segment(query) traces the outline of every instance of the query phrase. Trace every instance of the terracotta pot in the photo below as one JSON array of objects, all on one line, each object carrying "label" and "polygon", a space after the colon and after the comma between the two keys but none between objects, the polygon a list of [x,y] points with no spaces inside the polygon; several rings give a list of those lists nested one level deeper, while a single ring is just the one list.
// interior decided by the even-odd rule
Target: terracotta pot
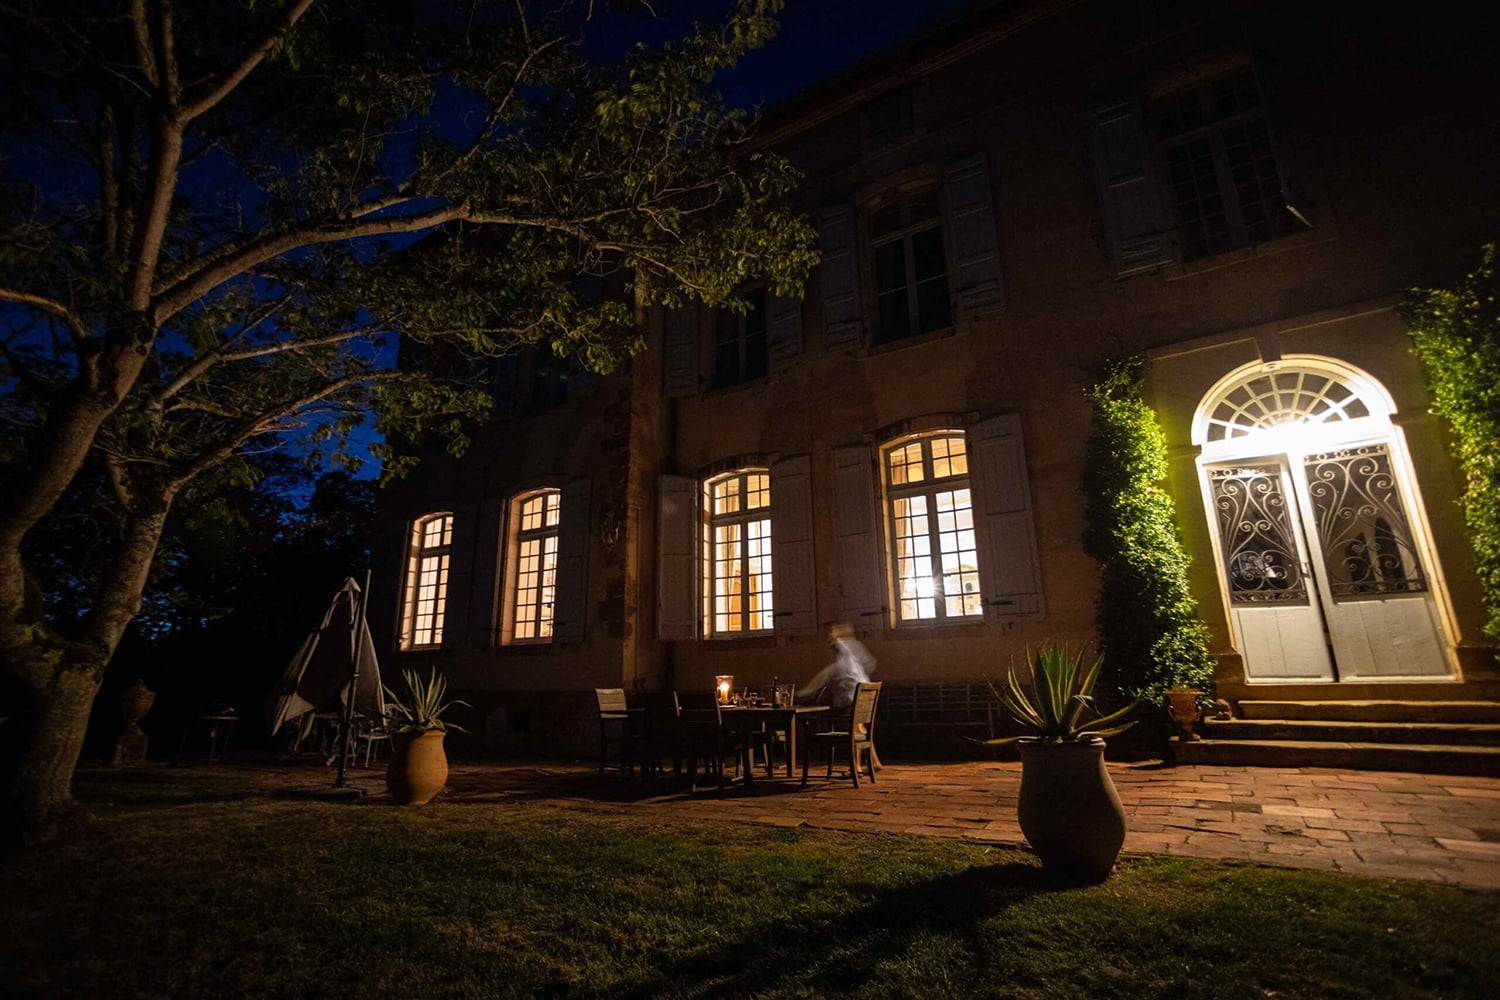
[{"label": "terracotta pot", "polygon": [[1198,701],[1202,694],[1200,690],[1184,689],[1165,691],[1169,704],[1171,718],[1180,730],[1178,737],[1182,742],[1190,742],[1199,739],[1193,728],[1200,715]]},{"label": "terracotta pot", "polygon": [[1107,878],[1122,848],[1126,827],[1122,805],[1104,764],[1104,740],[1048,743],[1037,740],[1021,740],[1019,746],[1023,766],[1018,805],[1018,819],[1027,841],[1040,857],[1044,866],[1096,882]]},{"label": "terracotta pot", "polygon": [[142,680],[138,680],[123,692],[121,700],[121,716],[127,727],[135,726],[152,708],[157,694],[148,688]]},{"label": "terracotta pot", "polygon": [[427,803],[445,786],[448,775],[448,766],[443,745],[444,731],[428,731],[419,734],[415,733],[401,734],[396,737],[394,752],[387,768],[386,781],[393,803],[419,805]]}]

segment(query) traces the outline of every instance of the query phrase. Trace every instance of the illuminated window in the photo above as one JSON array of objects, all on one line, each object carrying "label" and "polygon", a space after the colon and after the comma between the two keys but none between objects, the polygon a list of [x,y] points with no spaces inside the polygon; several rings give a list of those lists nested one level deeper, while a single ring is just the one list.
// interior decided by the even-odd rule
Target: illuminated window
[{"label": "illuminated window", "polygon": [[411,539],[403,617],[402,648],[435,647],[442,643],[453,523],[453,515],[444,513],[427,516],[415,522]]},{"label": "illuminated window", "polygon": [[712,479],[704,484],[705,521],[704,550],[704,601],[707,636],[720,637],[766,632],[773,630],[770,474],[766,469],[741,470]]},{"label": "illuminated window", "polygon": [[534,642],[551,641],[553,633],[560,518],[560,490],[550,489],[521,496],[512,501],[512,528],[514,542],[510,549],[514,554],[513,583],[510,591],[512,628],[511,642]]},{"label": "illuminated window", "polygon": [[873,343],[883,344],[952,325],[952,315],[938,193],[934,192],[877,209],[870,217],[876,276],[876,328]]},{"label": "illuminated window", "polygon": [[947,430],[899,440],[882,449],[892,554],[891,571],[899,623],[949,620],[983,616],[966,442],[963,432]]}]

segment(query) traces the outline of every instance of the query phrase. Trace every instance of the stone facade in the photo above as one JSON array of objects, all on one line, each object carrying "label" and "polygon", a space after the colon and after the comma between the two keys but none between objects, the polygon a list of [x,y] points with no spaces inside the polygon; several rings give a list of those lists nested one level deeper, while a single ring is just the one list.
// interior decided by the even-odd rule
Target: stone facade
[{"label": "stone facade", "polygon": [[[1167,6],[1052,3],[998,4],[879,57],[772,110],[760,135],[805,172],[801,204],[820,226],[825,257],[799,305],[767,303],[768,374],[743,381],[722,378],[716,345],[751,342],[733,318],[641,313],[648,348],[622,372],[590,380],[563,405],[535,413],[522,389],[499,388],[503,404],[462,459],[435,458],[385,494],[374,625],[398,649],[405,548],[412,520],[438,510],[456,516],[442,647],[401,652],[387,662],[442,665],[491,745],[527,750],[591,745],[594,687],[708,687],[717,673],[756,683],[811,676],[828,658],[820,630],[849,619],[880,663],[878,677],[897,687],[979,682],[1043,640],[1092,641],[1096,569],[1080,547],[1087,374],[1108,356],[1144,350],[1152,359],[1150,392],[1170,441],[1173,490],[1201,613],[1212,629],[1221,693],[1243,698],[1259,678],[1247,666],[1208,506],[1194,421],[1207,392],[1234,369],[1327,358],[1371,377],[1395,404],[1390,420],[1411,471],[1402,493],[1424,567],[1443,676],[1275,682],[1282,696],[1476,698],[1500,693],[1492,650],[1482,637],[1478,582],[1455,500],[1459,481],[1396,309],[1403,288],[1451,282],[1473,265],[1500,222],[1494,64],[1483,42],[1440,24],[1420,32],[1276,4],[1196,5],[1218,12],[1172,17]],[[806,455],[808,522],[797,539],[772,537],[777,593],[806,584],[793,626],[741,638],[717,638],[703,604],[702,546],[673,552],[658,483],[696,483],[734,468],[781,469]],[[901,623],[883,445],[940,428],[967,436],[971,469],[982,613],[934,623]],[[506,500],[530,488],[588,481],[585,623],[576,641],[503,645]],[[916,233],[939,229],[947,312],[921,297],[935,266]],[[904,296],[914,335],[893,337],[892,289]],[[863,536],[848,486],[860,481],[874,504]],[[1030,589],[1002,561],[1020,550]],[[1021,472],[1001,482],[1004,455],[1022,456]],[[525,388],[532,358],[502,374]],[[1008,428],[989,459],[980,454],[995,427]]]}]

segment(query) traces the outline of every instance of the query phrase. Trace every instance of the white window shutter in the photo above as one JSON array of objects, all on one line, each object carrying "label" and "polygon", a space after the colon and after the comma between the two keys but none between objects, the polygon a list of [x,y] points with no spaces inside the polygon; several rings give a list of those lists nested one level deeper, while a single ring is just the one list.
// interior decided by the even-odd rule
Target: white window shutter
[{"label": "white window shutter", "polygon": [[820,215],[818,226],[818,239],[821,258],[820,269],[825,349],[840,350],[860,346],[861,340],[856,218],[853,205],[841,204],[826,207]]},{"label": "white window shutter", "polygon": [[781,460],[770,467],[771,487],[773,616],[775,632],[788,634],[809,634],[817,631],[813,549],[813,516],[810,456],[804,454]]},{"label": "white window shutter", "polygon": [[470,575],[474,595],[469,603],[469,644],[476,648],[489,648],[496,645],[498,633],[497,613],[498,579],[504,503],[498,500],[490,500],[479,505],[475,533],[473,571]]},{"label": "white window shutter", "polygon": [[697,636],[695,602],[699,539],[698,535],[700,495],[698,481],[687,477],[664,475],[659,478],[659,513],[657,531],[658,556],[657,573],[657,635],[662,640],[692,640]]},{"label": "white window shutter", "polygon": [[969,431],[969,442],[979,476],[982,520],[987,538],[986,558],[981,564],[987,610],[993,620],[1040,619],[1045,611],[1037,546],[1019,414],[1005,414],[982,421]]},{"label": "white window shutter", "polygon": [[871,464],[871,448],[864,444],[833,449],[835,507],[839,538],[840,572],[844,616],[853,625],[875,625],[884,610],[884,574],[881,568],[879,537],[880,522],[877,516]]},{"label": "white window shutter", "polygon": [[585,637],[587,594],[588,553],[591,536],[590,525],[590,480],[585,476],[567,481],[560,491],[560,511],[553,628],[553,640],[561,642],[582,642]]},{"label": "white window shutter", "polygon": [[783,368],[795,362],[803,352],[802,299],[777,296],[767,293],[767,342],[769,366],[773,369]]},{"label": "white window shutter", "polygon": [[951,263],[949,269],[955,301],[960,314],[976,315],[1001,309],[1004,305],[1004,292],[994,212],[987,161],[983,153],[972,153],[951,161],[946,169],[942,194],[944,220]]},{"label": "white window shutter", "polygon": [[679,397],[695,395],[699,390],[699,310],[695,304],[684,308],[666,310],[664,337],[664,364],[665,390],[668,396]]},{"label": "white window shutter", "polygon": [[1174,242],[1153,166],[1140,105],[1133,97],[1100,104],[1089,112],[1090,140],[1096,176],[1102,202],[1111,256],[1118,274],[1122,276],[1160,266],[1174,259]]},{"label": "white window shutter", "polygon": [[444,605],[443,637],[442,647],[456,647],[469,642],[469,605],[475,594],[475,549],[478,508],[476,504],[467,504],[454,509],[447,589]]}]

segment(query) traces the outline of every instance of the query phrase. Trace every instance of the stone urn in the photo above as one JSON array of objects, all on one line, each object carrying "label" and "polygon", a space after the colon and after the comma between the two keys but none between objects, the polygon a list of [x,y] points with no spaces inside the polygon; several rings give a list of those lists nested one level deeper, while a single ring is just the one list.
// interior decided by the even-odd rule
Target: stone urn
[{"label": "stone urn", "polygon": [[1126,827],[1123,807],[1104,763],[1104,739],[1048,741],[1032,738],[1018,741],[1023,766],[1017,816],[1023,833],[1046,867],[1092,882],[1103,881],[1111,872],[1123,844]]},{"label": "stone urn", "polygon": [[150,690],[140,678],[122,693],[120,709],[123,727],[114,749],[113,760],[114,765],[126,765],[138,763],[146,758],[148,739],[139,722],[148,714],[154,703],[157,694]]},{"label": "stone urn", "polygon": [[1198,740],[1194,727],[1200,716],[1199,700],[1203,692],[1192,689],[1182,689],[1165,691],[1172,720],[1179,728],[1178,739],[1183,742],[1190,742]]},{"label": "stone urn", "polygon": [[448,775],[448,767],[443,742],[446,734],[441,729],[398,734],[395,738],[395,749],[386,771],[386,784],[393,803],[400,805],[421,805],[428,802],[444,788]]}]

